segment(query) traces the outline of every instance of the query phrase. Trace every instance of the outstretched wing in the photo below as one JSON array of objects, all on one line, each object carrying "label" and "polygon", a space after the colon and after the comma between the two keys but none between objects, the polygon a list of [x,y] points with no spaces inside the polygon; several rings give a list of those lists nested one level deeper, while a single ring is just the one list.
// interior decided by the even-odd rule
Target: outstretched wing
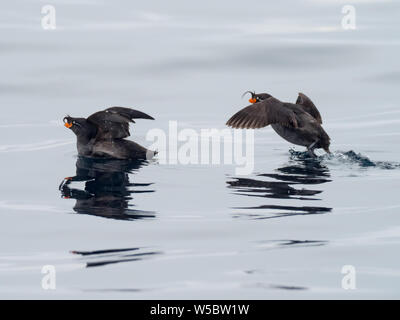
[{"label": "outstretched wing", "polygon": [[125,138],[130,135],[129,128],[129,122],[135,123],[133,119],[149,119],[154,120],[154,118],[140,111],[128,108],[122,107],[112,107],[102,111],[97,112],[88,117],[87,121],[91,122],[96,126],[98,130],[96,138],[100,140],[112,139],[121,138]]},{"label": "outstretched wing", "polygon": [[314,104],[305,94],[301,93],[299,93],[296,103],[298,105],[300,105],[303,110],[308,113],[314,118],[316,119],[319,124],[322,124],[322,118],[318,110]]},{"label": "outstretched wing", "polygon": [[253,129],[260,128],[276,123],[284,126],[297,128],[298,125],[295,113],[284,105],[282,102],[272,97],[269,98],[246,107],[238,112],[229,119],[226,124],[227,125],[233,128]]}]

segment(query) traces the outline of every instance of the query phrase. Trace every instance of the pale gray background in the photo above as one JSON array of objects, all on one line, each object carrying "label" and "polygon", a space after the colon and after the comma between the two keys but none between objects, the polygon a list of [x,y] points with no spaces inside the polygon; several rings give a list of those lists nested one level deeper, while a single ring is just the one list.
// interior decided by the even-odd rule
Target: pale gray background
[{"label": "pale gray background", "polygon": [[[29,1],[4,1],[1,6],[0,35],[0,151],[1,167],[0,190],[0,298],[126,298],[133,299],[164,298],[168,299],[207,298],[265,299],[270,298],[399,298],[400,275],[398,254],[400,239],[399,169],[361,168],[356,161],[342,159],[343,152],[353,150],[376,161],[399,161],[400,110],[398,105],[399,69],[399,4],[394,1],[306,1],[109,1],[95,0]],[[334,159],[322,161],[329,171],[331,182],[319,185],[291,187],[320,190],[316,201],[239,196],[226,182],[234,180],[233,166],[165,166],[154,163],[141,169],[131,177],[132,182],[152,182],[153,193],[133,194],[135,209],[155,211],[155,218],[136,221],[120,221],[73,213],[75,200],[61,199],[58,185],[62,178],[75,174],[76,151],[73,134],[61,126],[64,115],[86,116],[106,106],[119,105],[135,107],[155,117],[155,121],[138,120],[131,138],[146,146],[145,134],[150,128],[167,128],[168,120],[178,120],[181,128],[223,128],[226,120],[247,102],[239,97],[246,90],[266,91],[283,100],[294,101],[301,90],[313,99],[322,113],[325,128],[332,138],[331,150],[336,152]],[[255,180],[257,173],[272,173],[289,163],[289,144],[278,137],[269,127],[256,132]],[[278,210],[239,210],[234,208],[261,205],[318,206],[333,208],[329,213],[254,220],[252,214],[274,217]],[[122,254],[81,257],[71,254],[71,250],[99,250],[139,247],[144,259],[85,269],[86,262],[129,259]],[[57,290],[45,292],[41,287],[41,266],[55,264],[57,272]],[[57,30],[48,32],[41,28],[41,6],[53,4],[57,11]],[[341,268],[349,263],[357,269],[357,290],[344,291],[341,287]],[[344,4],[355,4],[357,15],[357,30],[343,30],[341,9]]]}]

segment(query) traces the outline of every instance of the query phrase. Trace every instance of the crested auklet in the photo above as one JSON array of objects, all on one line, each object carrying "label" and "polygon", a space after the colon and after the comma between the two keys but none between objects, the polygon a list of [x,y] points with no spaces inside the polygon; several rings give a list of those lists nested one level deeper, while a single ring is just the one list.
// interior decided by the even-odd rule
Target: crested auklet
[{"label": "crested auklet", "polygon": [[299,93],[297,100],[295,104],[281,101],[266,93],[255,94],[257,93],[248,91],[243,94],[249,93],[252,95],[248,102],[253,103],[239,111],[230,118],[225,124],[233,128],[239,128],[250,129],[261,128],[270,125],[283,138],[291,143],[298,145],[305,146],[312,157],[316,156],[313,150],[317,148],[322,148],[329,154],[330,138],[321,125],[322,121],[321,115],[315,105],[305,94]]},{"label": "crested auklet", "polygon": [[75,134],[77,138],[77,147],[79,156],[97,158],[120,159],[142,159],[151,158],[155,153],[147,149],[132,141],[123,138],[130,136],[129,127],[129,122],[135,123],[134,119],[149,119],[154,120],[154,118],[143,112],[123,107],[113,107],[97,112],[87,118],[76,118],[67,116],[63,119],[65,127],[71,129]]}]

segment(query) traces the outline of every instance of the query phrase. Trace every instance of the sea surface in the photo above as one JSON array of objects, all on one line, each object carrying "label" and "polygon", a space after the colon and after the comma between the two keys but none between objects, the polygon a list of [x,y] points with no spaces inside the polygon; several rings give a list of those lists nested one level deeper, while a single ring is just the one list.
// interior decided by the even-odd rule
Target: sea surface
[{"label": "sea surface", "polygon": [[[399,90],[400,78],[399,3],[394,1],[319,1],[315,0],[269,1],[151,1],[51,0],[56,12],[56,30],[43,29],[41,9],[49,2],[21,0],[2,4],[0,27],[0,298],[8,299],[395,299],[400,297],[400,121]],[[160,129],[168,135],[170,121],[176,121],[179,130],[224,129],[228,118],[249,102],[240,96],[247,90],[269,93],[280,100],[295,102],[299,91],[307,94],[320,110],[326,130],[331,138],[331,156],[318,149],[317,159],[310,159],[302,147],[294,146],[283,140],[269,127],[254,131],[254,171],[248,175],[237,175],[235,164],[202,164],[161,163],[160,159],[142,162],[103,162],[78,158],[74,136],[61,122],[65,115],[84,117],[110,106],[132,107],[152,115],[156,120],[138,120],[131,127],[131,139],[145,146],[151,145],[146,136],[151,129]],[[348,4],[355,6],[356,29],[344,29],[342,7]],[[48,286],[49,270],[55,271],[54,288]],[[74,175],[79,181],[63,180]]]}]

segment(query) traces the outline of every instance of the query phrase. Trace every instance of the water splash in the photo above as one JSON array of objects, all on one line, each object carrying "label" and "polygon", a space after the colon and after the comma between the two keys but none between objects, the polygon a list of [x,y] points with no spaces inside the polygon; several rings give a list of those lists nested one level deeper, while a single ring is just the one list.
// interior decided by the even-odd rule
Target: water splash
[{"label": "water splash", "polygon": [[291,149],[289,151],[291,160],[302,160],[313,161],[317,163],[323,161],[334,162],[332,163],[342,164],[357,165],[362,168],[368,168],[373,167],[381,169],[391,170],[396,169],[400,169],[400,163],[384,161],[373,161],[368,157],[352,150],[348,151],[335,151],[330,154],[326,154],[312,158],[307,151],[303,152],[298,151]]}]

